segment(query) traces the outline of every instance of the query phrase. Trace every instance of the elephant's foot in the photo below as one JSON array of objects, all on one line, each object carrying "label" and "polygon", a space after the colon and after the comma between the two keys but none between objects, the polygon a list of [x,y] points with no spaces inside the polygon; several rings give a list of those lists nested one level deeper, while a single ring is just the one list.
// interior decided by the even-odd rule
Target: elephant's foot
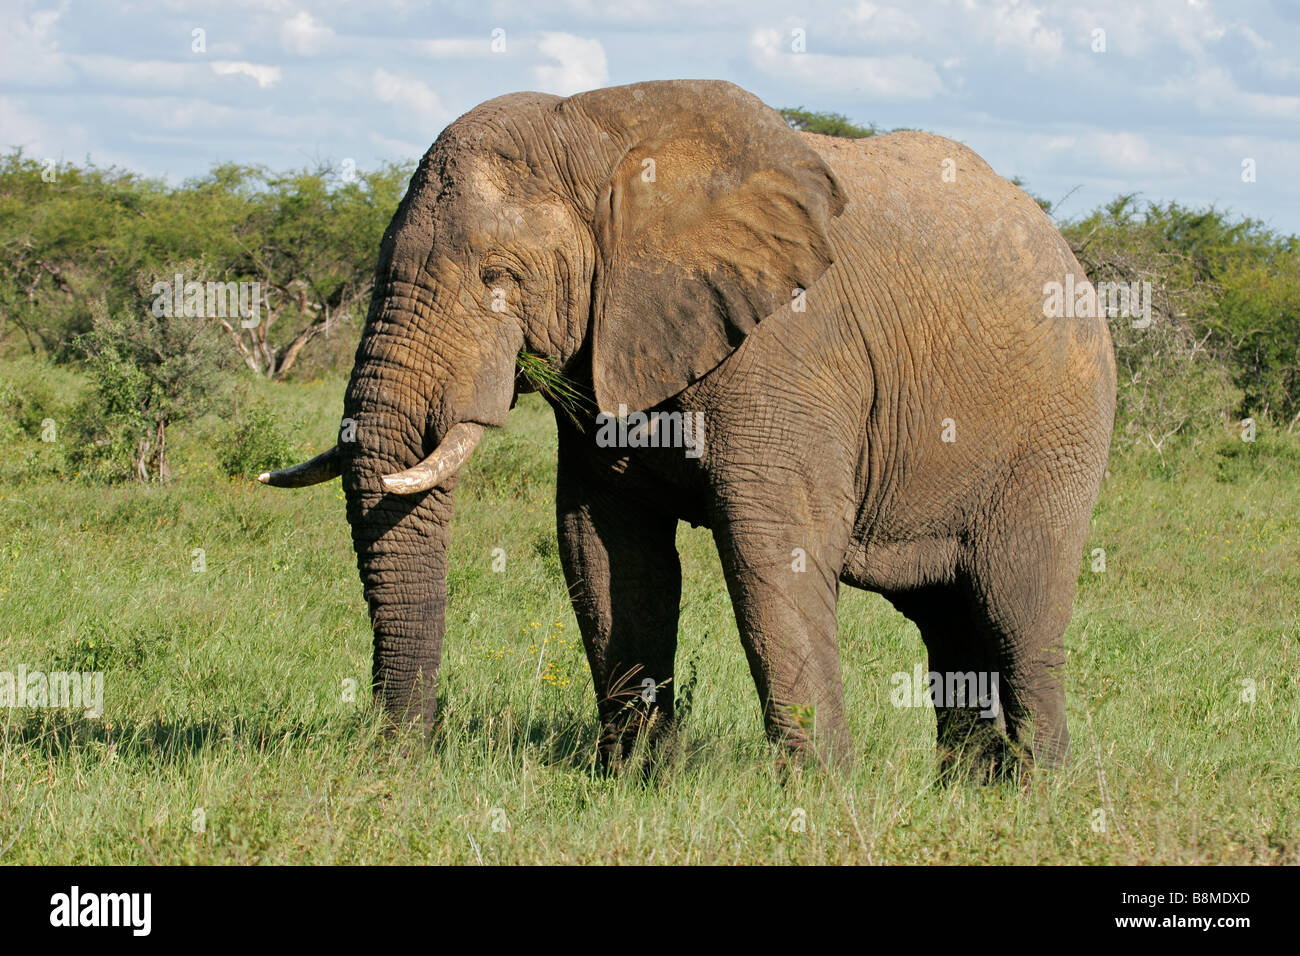
[{"label": "elephant's foot", "polygon": [[643,772],[648,773],[654,765],[661,764],[671,751],[670,741],[674,739],[676,726],[671,705],[671,699],[658,698],[652,704],[638,692],[621,695],[621,704],[615,708],[614,701],[607,700],[602,708],[602,729],[597,748],[597,762],[602,772],[617,773],[634,766],[640,766]]},{"label": "elephant's foot", "polygon": [[1051,747],[1041,750],[1028,746],[1009,736],[996,722],[982,718],[973,710],[945,709],[940,716],[937,750],[941,781],[963,780],[983,784],[1012,783],[1023,786],[1032,770],[1060,767],[1063,762],[1061,755]]},{"label": "elephant's foot", "polygon": [[852,747],[847,725],[842,713],[831,712],[819,714],[814,706],[794,706],[774,707],[766,719],[768,740],[775,746],[778,769],[784,774],[796,769],[815,768],[826,770],[844,770],[853,764]]},{"label": "elephant's foot", "polygon": [[658,726],[642,732],[617,736],[608,731],[601,739],[597,752],[596,770],[599,774],[609,776],[628,774],[639,775],[643,781],[650,781],[664,768],[674,763],[678,754],[676,724],[670,721],[660,721]]},{"label": "elephant's foot", "polygon": [[1018,779],[1027,767],[1014,743],[993,727],[980,732],[978,737],[959,742],[949,740],[940,742],[937,747],[939,779],[943,783],[963,781],[987,785]]}]

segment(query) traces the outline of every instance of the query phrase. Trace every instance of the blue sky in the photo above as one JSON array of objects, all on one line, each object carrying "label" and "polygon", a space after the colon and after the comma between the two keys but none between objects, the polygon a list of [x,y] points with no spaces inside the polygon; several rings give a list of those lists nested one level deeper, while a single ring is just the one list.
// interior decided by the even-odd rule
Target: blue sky
[{"label": "blue sky", "polygon": [[[948,2],[769,2],[765,0],[560,0],[449,2],[131,2],[112,4],[0,1],[0,146],[22,146],[29,155],[116,164],[174,180],[205,172],[213,162],[231,160],[283,168],[350,159],[363,169],[383,159],[416,159],[449,120],[496,94],[531,89],[563,94],[640,80],[691,77],[728,79],[774,105],[839,111],[860,122],[925,129],[962,140],[1005,176],[1021,175],[1030,190],[1059,203],[1063,216],[1080,215],[1121,192],[1225,208],[1263,220],[1282,232],[1300,232],[1300,0],[1213,3],[1208,0],[952,0]],[[1242,182],[1245,159],[1254,160],[1255,182]]]}]

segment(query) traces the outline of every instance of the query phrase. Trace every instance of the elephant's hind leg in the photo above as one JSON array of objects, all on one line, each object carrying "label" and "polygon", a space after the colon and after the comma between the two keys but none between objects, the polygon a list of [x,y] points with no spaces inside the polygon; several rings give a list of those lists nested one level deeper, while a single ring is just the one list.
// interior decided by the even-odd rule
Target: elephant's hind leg
[{"label": "elephant's hind leg", "polygon": [[1004,760],[1005,742],[1001,713],[996,704],[997,665],[983,628],[977,625],[967,592],[959,585],[936,585],[903,592],[886,592],[885,597],[918,627],[928,653],[928,674],[933,676],[937,744],[941,767],[946,771],[964,765],[977,774],[995,770]]},{"label": "elephant's hind leg", "polygon": [[1062,522],[1049,509],[1009,498],[999,512],[1004,519],[983,532],[971,558],[972,592],[979,622],[989,637],[1000,672],[1000,700],[1009,733],[1025,762],[1054,767],[1065,761],[1069,740],[1065,711],[1063,636],[1071,614],[1082,545],[1087,525],[1086,516]]}]

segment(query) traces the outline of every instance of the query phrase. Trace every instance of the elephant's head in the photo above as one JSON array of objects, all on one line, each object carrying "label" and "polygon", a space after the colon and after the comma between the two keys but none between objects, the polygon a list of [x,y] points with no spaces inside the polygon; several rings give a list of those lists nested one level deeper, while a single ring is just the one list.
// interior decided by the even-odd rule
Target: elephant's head
[{"label": "elephant's head", "polygon": [[720,364],[756,323],[813,282],[831,261],[827,224],[845,202],[831,171],[778,114],[732,84],[706,81],[640,83],[566,98],[526,92],[490,100],[449,125],[423,159],[382,241],[373,298],[348,389],[339,445],[305,465],[261,477],[271,485],[298,486],[342,475],[353,539],[374,631],[376,691],[394,720],[431,719],[444,624],[447,534],[456,472],[487,426],[501,426],[514,397],[516,360],[522,351],[545,355],[556,368],[592,387],[600,409],[642,410],[669,398]]}]

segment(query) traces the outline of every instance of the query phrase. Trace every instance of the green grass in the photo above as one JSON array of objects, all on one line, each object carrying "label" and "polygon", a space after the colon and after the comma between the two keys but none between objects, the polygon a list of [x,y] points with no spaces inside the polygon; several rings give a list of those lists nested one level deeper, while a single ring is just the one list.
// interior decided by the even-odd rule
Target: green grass
[{"label": "green grass", "polygon": [[[931,710],[892,708],[890,675],[925,659],[918,632],[879,597],[845,588],[840,609],[846,691],[859,760],[841,777],[805,770],[783,778],[763,741],[757,704],[709,533],[683,526],[678,536],[685,576],[678,678],[690,711],[657,775],[594,773],[595,706],[553,539],[554,424],[538,397],[526,395],[504,431],[487,436],[461,482],[453,534],[440,726],[433,749],[382,742],[367,690],[371,641],[337,482],[289,493],[223,477],[213,442],[227,424],[215,417],[176,430],[170,487],[94,487],[44,471],[0,471],[0,668],[103,670],[106,712],[97,720],[58,710],[0,709],[0,849],[7,864],[188,863],[580,862],[1169,863],[1300,862],[1300,631],[1296,477],[1300,439],[1265,431],[1250,450],[1224,440],[1160,457],[1132,453],[1113,462],[1086,548],[1105,548],[1106,572],[1084,571],[1067,643],[1072,759],[1066,770],[1036,774],[1024,788],[936,782]],[[258,387],[285,422],[302,422],[294,438],[305,456],[333,441],[343,383]],[[37,442],[17,437],[2,449],[9,462],[27,461]],[[496,547],[506,550],[505,572],[491,570]],[[1255,702],[1241,700],[1245,679],[1255,681]],[[207,570],[192,570],[200,548]]]}]

